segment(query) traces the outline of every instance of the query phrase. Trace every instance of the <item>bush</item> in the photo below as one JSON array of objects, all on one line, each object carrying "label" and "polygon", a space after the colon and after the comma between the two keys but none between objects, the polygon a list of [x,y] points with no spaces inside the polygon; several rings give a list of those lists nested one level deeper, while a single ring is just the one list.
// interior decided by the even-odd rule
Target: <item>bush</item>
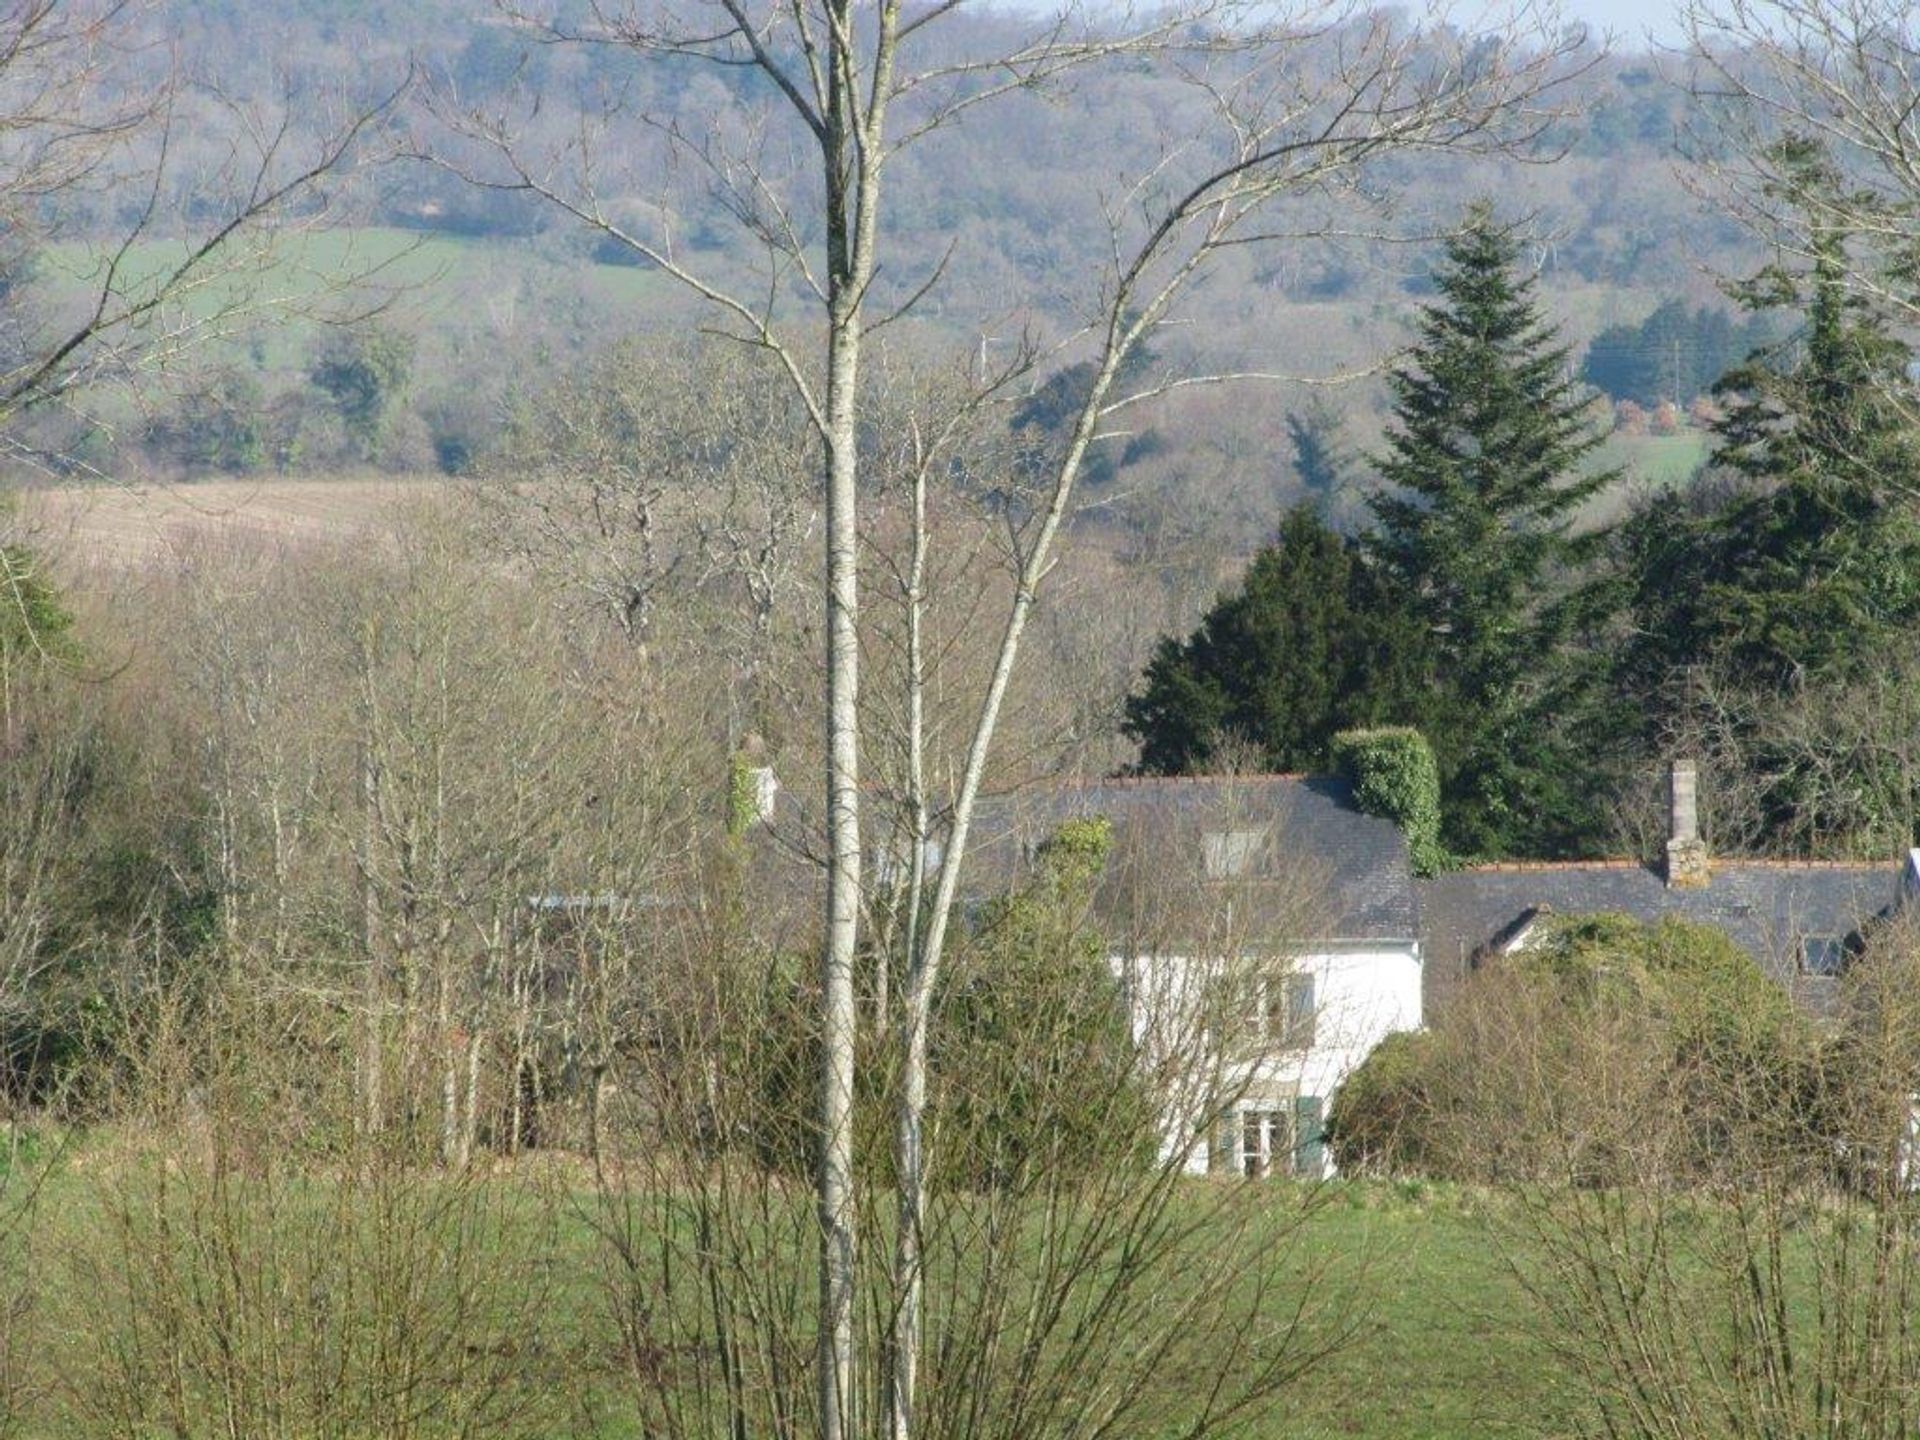
[{"label": "bush", "polygon": [[315,349],[309,368],[309,381],[331,401],[347,431],[365,459],[375,456],[390,420],[405,397],[411,383],[415,346],[411,337],[379,327],[333,332]]},{"label": "bush", "polygon": [[1421,733],[1409,727],[1380,727],[1340,732],[1332,739],[1332,753],[1337,767],[1353,786],[1355,802],[1363,812],[1394,821],[1406,833],[1415,874],[1430,875],[1445,867],[1449,859],[1440,841],[1441,806],[1439,772],[1432,748]]},{"label": "bush", "polygon": [[1333,1097],[1325,1133],[1337,1170],[1346,1177],[1424,1175],[1435,1172],[1434,1107],[1430,1085],[1439,1051],[1432,1032],[1407,1032],[1389,1036],[1350,1074]]},{"label": "bush", "polygon": [[1790,1111],[1804,1115],[1806,1034],[1787,996],[1724,933],[1672,917],[1649,925],[1621,914],[1546,918],[1524,952],[1487,965],[1425,1033],[1391,1037],[1351,1074],[1334,1098],[1329,1135],[1337,1162],[1346,1171],[1483,1182],[1546,1181],[1611,1184],[1638,1173],[1708,1174],[1742,1146],[1734,1143]]},{"label": "bush", "polygon": [[1075,1177],[1148,1161],[1156,1135],[1153,1107],[1137,1070],[1129,1015],[1121,989],[1107,963],[1105,940],[1088,925],[1091,902],[1104,873],[1113,840],[1109,821],[1093,818],[1065,822],[1040,849],[1028,884],[987,909],[935,1004],[931,1062],[934,1098],[933,1128],[944,1137],[935,1161],[950,1166],[949,1181],[971,1188],[1016,1185],[1035,1167]]},{"label": "bush", "polygon": [[[971,1190],[1017,1189],[1042,1176],[1089,1176],[1150,1161],[1158,1135],[1154,1105],[1138,1069],[1125,998],[1106,961],[1107,945],[1086,923],[1112,840],[1108,821],[1069,821],[1040,849],[1027,883],[984,907],[970,934],[953,951],[934,998],[930,1037],[928,1130],[937,1187]],[[757,1022],[759,1114],[779,1121],[755,1126],[751,1147],[762,1163],[795,1174],[807,1174],[814,1162],[818,1060],[818,990],[811,971],[798,956],[770,968],[762,1020]],[[891,1181],[898,1074],[892,1032],[876,1040],[865,1026],[856,1065],[855,1125],[863,1169],[875,1180]]]}]

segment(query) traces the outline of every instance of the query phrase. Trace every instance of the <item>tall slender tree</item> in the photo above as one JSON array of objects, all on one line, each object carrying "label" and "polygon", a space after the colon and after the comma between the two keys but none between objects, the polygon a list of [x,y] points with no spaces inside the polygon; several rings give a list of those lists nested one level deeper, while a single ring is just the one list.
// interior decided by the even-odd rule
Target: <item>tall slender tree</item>
[{"label": "tall slender tree", "polygon": [[[713,330],[766,355],[786,374],[817,450],[824,544],[824,936],[820,954],[818,1210],[820,1290],[816,1344],[817,1435],[842,1440],[868,1428],[853,1407],[871,1348],[856,1343],[860,1216],[854,1182],[855,983],[864,897],[860,566],[874,517],[860,467],[878,383],[868,353],[876,331],[909,325],[945,291],[946,258],[915,267],[889,220],[903,157],[936,133],[944,143],[994,102],[1045,93],[1115,65],[1161,65],[1192,88],[1191,126],[1097,204],[1108,233],[1084,327],[1053,354],[1086,361],[1049,462],[1027,477],[1009,506],[1011,585],[992,626],[998,638],[955,771],[938,878],[916,869],[895,1039],[902,1069],[889,1335],[879,1358],[882,1428],[896,1440],[912,1440],[924,1337],[928,1031],[979,797],[1029,621],[1077,498],[1090,450],[1142,404],[1178,385],[1254,377],[1188,376],[1129,386],[1124,368],[1224,254],[1264,238],[1273,202],[1343,182],[1400,149],[1498,149],[1538,132],[1538,97],[1586,52],[1574,31],[1489,48],[1442,25],[1426,32],[1324,0],[1273,7],[1209,0],[1133,14],[1063,4],[1011,18],[989,47],[953,37],[963,5],[739,0],[681,5],[495,0],[502,13],[546,41],[628,58],[677,88],[703,69],[743,101],[737,117],[699,128],[629,110],[630,87],[612,85],[604,113],[558,141],[530,123],[538,103],[475,106],[443,86],[434,107],[453,130],[441,160],[481,184],[540,197],[640,260],[699,304]],[[744,247],[726,256],[684,244],[673,218],[691,188],[722,197]],[[1005,366],[969,365],[977,407],[1010,395],[1044,358],[1024,339]],[[635,221],[612,201],[622,183],[661,201]],[[906,711],[920,715],[924,677],[913,668]],[[1017,296],[990,296],[989,310],[1019,309]],[[922,820],[932,807],[916,792],[906,807]]]},{"label": "tall slender tree", "polygon": [[1599,534],[1576,523],[1584,504],[1616,476],[1590,462],[1603,438],[1571,373],[1568,348],[1539,310],[1534,277],[1521,273],[1516,234],[1485,202],[1474,205],[1450,241],[1435,279],[1439,299],[1422,310],[1417,344],[1389,379],[1395,417],[1377,467],[1386,487],[1371,502],[1378,528],[1364,541],[1371,556],[1402,593],[1427,633],[1437,706],[1434,739],[1446,783],[1448,842],[1465,854],[1563,848],[1582,827],[1578,798],[1561,783],[1576,770],[1554,755],[1561,729],[1546,718],[1564,708],[1562,655],[1581,622],[1573,579],[1594,553]]}]

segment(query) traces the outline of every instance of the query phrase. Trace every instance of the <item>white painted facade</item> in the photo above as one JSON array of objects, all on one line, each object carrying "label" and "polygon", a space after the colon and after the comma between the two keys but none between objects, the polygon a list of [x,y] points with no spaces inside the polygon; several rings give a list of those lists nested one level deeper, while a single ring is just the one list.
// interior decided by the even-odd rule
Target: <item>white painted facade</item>
[{"label": "white painted facade", "polygon": [[1422,963],[1417,940],[1315,943],[1302,956],[1203,960],[1190,956],[1113,956],[1110,963],[1126,988],[1139,1050],[1166,1101],[1163,1158],[1185,1150],[1189,1173],[1229,1169],[1252,1174],[1287,1173],[1322,1177],[1334,1174],[1330,1153],[1316,1139],[1338,1086],[1387,1036],[1422,1026]]}]

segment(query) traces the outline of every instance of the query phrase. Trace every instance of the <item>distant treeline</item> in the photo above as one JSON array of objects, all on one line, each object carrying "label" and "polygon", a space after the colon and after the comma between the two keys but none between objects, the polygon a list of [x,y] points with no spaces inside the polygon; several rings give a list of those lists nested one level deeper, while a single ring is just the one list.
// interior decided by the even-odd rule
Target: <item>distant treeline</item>
[{"label": "distant treeline", "polygon": [[1663,403],[1682,405],[1710,391],[1717,380],[1777,337],[1779,326],[1768,316],[1736,317],[1724,309],[1705,306],[1690,307],[1678,298],[1663,303],[1641,323],[1611,325],[1595,335],[1586,352],[1581,372],[1584,380],[1616,401],[1631,401],[1650,410]]}]

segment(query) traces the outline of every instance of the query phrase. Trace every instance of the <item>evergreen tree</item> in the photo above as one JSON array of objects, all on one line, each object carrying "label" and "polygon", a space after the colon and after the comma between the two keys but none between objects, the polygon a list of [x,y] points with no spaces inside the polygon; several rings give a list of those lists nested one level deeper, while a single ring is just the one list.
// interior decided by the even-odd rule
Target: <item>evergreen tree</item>
[{"label": "evergreen tree", "polygon": [[1770,341],[1772,328],[1760,314],[1739,325],[1722,308],[1691,308],[1676,298],[1660,305],[1641,323],[1609,326],[1594,337],[1581,364],[1582,379],[1617,400],[1630,400],[1650,410],[1667,401],[1682,405],[1710,390],[1718,379]]},{"label": "evergreen tree", "polygon": [[[1705,510],[1672,493],[1657,498],[1632,526],[1639,679],[1644,683],[1678,667],[1713,665],[1765,685],[1838,677],[1873,661],[1920,620],[1920,533],[1913,497],[1920,494],[1920,440],[1914,426],[1910,347],[1891,333],[1884,314],[1847,287],[1847,237],[1814,221],[1811,267],[1801,275],[1772,266],[1741,289],[1742,298],[1756,309],[1791,303],[1805,308],[1804,330],[1785,356],[1764,357],[1728,373],[1715,388],[1725,406],[1711,462],[1721,478],[1723,502]],[[1820,197],[1841,182],[1817,147],[1790,141],[1780,149],[1791,184],[1812,217],[1826,211]]]},{"label": "evergreen tree", "polygon": [[1368,551],[1416,617],[1430,644],[1436,718],[1429,729],[1443,768],[1448,844],[1459,853],[1557,850],[1576,845],[1587,824],[1580,778],[1586,767],[1568,753],[1567,713],[1579,710],[1565,653],[1582,620],[1573,582],[1600,540],[1575,528],[1578,511],[1616,476],[1589,463],[1604,437],[1592,424],[1586,399],[1569,376],[1569,351],[1539,311],[1532,278],[1519,274],[1516,237],[1481,203],[1449,242],[1410,358],[1389,376],[1395,416],[1378,469],[1387,486],[1372,502],[1378,530],[1367,538]]},{"label": "evergreen tree", "polygon": [[1848,237],[1823,222],[1841,180],[1817,145],[1790,139],[1777,152],[1789,199],[1807,216],[1809,265],[1797,272],[1771,266],[1741,289],[1742,300],[1757,309],[1793,304],[1804,312],[1802,331],[1777,353],[1732,371],[1716,388],[1725,405],[1705,490],[1657,495],[1625,528],[1623,552],[1632,640],[1619,662],[1618,689],[1639,699],[1647,738],[1670,732],[1706,734],[1757,797],[1753,842],[1764,848],[1816,846],[1839,854],[1881,850],[1891,829],[1910,833],[1920,794],[1902,769],[1891,790],[1875,746],[1861,746],[1845,724],[1822,736],[1779,723],[1788,691],[1813,707],[1849,708],[1911,649],[1920,618],[1920,443],[1914,427],[1911,352],[1876,306],[1849,287]]},{"label": "evergreen tree", "polygon": [[1193,773],[1216,761],[1221,742],[1236,739],[1257,748],[1266,764],[1281,771],[1324,767],[1332,735],[1351,726],[1412,719],[1425,690],[1418,668],[1417,633],[1356,546],[1333,532],[1307,504],[1286,515],[1276,541],[1258,554],[1239,589],[1221,598],[1187,640],[1163,638],[1145,673],[1143,690],[1128,701],[1125,732],[1141,744],[1140,769],[1149,773]]},{"label": "evergreen tree", "polygon": [[1287,413],[1285,424],[1294,454],[1294,469],[1304,491],[1324,504],[1337,498],[1350,486],[1352,463],[1345,439],[1341,414],[1322,399],[1315,398],[1304,410]]}]

